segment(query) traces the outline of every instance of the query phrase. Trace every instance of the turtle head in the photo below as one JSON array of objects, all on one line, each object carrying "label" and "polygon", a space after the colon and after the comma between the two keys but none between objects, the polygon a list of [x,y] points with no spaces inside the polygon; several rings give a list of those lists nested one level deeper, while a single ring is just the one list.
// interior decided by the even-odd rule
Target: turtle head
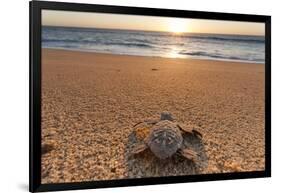
[{"label": "turtle head", "polygon": [[172,113],[167,112],[169,111],[165,111],[161,113],[161,115],[160,119],[162,120],[166,120],[173,121],[174,119],[171,114]]}]

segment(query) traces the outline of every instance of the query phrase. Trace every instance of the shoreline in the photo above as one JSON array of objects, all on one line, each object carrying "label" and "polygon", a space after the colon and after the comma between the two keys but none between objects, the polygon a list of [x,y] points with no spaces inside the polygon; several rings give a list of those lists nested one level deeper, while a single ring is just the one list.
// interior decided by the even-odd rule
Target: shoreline
[{"label": "shoreline", "polygon": [[252,64],[258,64],[260,65],[266,63],[264,62],[249,61],[241,60],[222,59],[216,58],[218,59],[207,58],[203,58],[197,57],[199,58],[193,57],[185,57],[187,58],[181,57],[175,57],[177,58],[170,57],[154,56],[136,55],[122,54],[112,53],[108,53],[96,51],[86,50],[73,49],[59,48],[42,48],[42,50],[51,50],[75,52],[84,53],[102,54],[109,55],[125,56],[140,57],[160,58],[165,59],[171,59],[194,60],[206,61],[223,62],[239,63]]}]

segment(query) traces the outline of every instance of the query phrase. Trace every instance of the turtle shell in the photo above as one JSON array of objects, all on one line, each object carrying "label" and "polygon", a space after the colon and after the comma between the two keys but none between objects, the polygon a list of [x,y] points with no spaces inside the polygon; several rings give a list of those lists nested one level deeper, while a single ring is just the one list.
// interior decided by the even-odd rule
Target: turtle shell
[{"label": "turtle shell", "polygon": [[170,157],[177,152],[177,150],[181,147],[183,140],[183,138],[179,129],[175,123],[168,120],[164,120],[160,121],[151,128],[149,135],[147,139],[147,144],[151,150],[158,158],[163,159]]}]

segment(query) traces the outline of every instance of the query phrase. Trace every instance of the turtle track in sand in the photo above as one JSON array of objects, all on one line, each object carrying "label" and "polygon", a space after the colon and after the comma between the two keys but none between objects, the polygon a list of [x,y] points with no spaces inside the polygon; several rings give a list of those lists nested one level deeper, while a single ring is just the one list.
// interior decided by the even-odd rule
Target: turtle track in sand
[{"label": "turtle track in sand", "polygon": [[[184,148],[189,148],[193,150],[198,153],[198,158],[196,162],[188,160],[181,156],[176,154],[169,158],[163,160],[159,160],[149,149],[137,155],[132,155],[128,153],[125,155],[127,171],[128,178],[160,177],[163,176],[193,175],[202,173],[208,164],[208,160],[205,149],[204,145],[203,140],[196,136],[188,133],[184,133],[183,136],[183,144]],[[143,123],[136,127],[133,131],[128,138],[128,142],[126,146],[126,152],[131,152],[131,151],[134,146],[142,141],[145,133],[150,129],[148,124]]]}]

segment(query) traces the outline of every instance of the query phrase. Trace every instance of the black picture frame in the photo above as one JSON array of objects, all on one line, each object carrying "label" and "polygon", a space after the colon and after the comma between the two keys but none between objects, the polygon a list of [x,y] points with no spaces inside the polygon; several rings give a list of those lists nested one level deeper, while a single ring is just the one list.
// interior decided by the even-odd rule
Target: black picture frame
[{"label": "black picture frame", "polygon": [[[30,5],[30,76],[29,80],[30,88],[29,106],[30,108],[30,125],[29,164],[29,192],[50,191],[83,189],[98,188],[145,185],[175,183],[192,182],[204,181],[223,180],[251,178],[271,177],[271,17],[264,15],[252,15],[244,14],[222,13],[194,11],[162,9],[118,6],[111,6],[87,4],[38,1],[30,1]],[[244,172],[196,175],[167,177],[113,180],[102,181],[66,183],[52,184],[41,184],[41,9],[54,10],[62,10],[87,12],[114,13],[135,15],[158,16],[168,17],[187,18],[213,19],[220,20],[259,22],[265,23],[265,171]]]}]

